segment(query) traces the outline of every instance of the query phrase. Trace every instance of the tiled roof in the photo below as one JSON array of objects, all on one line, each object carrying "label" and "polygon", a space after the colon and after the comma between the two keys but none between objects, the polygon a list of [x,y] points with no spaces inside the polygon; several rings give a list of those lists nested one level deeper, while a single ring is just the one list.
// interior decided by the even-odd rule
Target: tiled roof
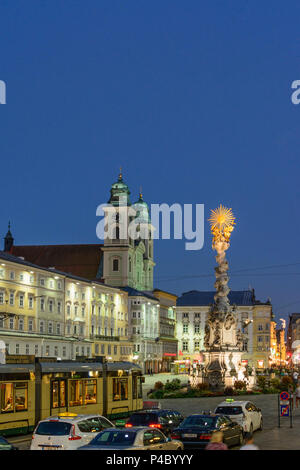
[{"label": "tiled roof", "polygon": [[[208,306],[214,302],[214,295],[217,293],[214,291],[200,291],[194,290],[182,294],[177,300],[177,306]],[[250,289],[245,291],[230,291],[228,297],[231,304],[235,304],[241,306],[250,306],[256,304],[255,298],[253,293]]]},{"label": "tiled roof", "polygon": [[29,267],[45,271],[49,273],[56,274],[70,278],[76,280],[86,282],[91,284],[100,285],[107,288],[119,290],[119,288],[111,285],[105,284],[99,279],[94,280],[86,278],[69,273],[64,272],[56,269],[51,269],[41,266],[35,264],[27,261],[21,258],[0,250],[0,260],[4,261],[8,261]]},{"label": "tiled roof", "polygon": [[11,254],[18,257],[22,256],[27,261],[46,268],[53,267],[57,270],[77,276],[92,280],[101,278],[102,273],[99,267],[101,265],[102,255],[102,244],[82,244],[80,245],[46,245],[24,246],[12,246]]}]

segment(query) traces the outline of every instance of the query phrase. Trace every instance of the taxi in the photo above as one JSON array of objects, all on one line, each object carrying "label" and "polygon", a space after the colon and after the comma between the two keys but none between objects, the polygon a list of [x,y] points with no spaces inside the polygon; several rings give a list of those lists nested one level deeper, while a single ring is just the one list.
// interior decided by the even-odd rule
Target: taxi
[{"label": "taxi", "polygon": [[95,436],[97,434],[105,429],[114,427],[114,425],[106,418],[100,415],[79,415],[71,413],[62,413],[55,416],[49,417],[39,422],[34,431],[32,436],[32,440],[30,450],[74,450],[81,446],[88,444]]}]

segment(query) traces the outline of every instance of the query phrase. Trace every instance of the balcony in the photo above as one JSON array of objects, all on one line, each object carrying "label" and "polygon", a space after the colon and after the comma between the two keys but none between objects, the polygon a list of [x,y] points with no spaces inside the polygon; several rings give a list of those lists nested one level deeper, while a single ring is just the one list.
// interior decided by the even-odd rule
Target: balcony
[{"label": "balcony", "polygon": [[120,341],[120,337],[118,336],[112,336],[98,335],[94,335],[93,338],[98,340],[107,341]]}]

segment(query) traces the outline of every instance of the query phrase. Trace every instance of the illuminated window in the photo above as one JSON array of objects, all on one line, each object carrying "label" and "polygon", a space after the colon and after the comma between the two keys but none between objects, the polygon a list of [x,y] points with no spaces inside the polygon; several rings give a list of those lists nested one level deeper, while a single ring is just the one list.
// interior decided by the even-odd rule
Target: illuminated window
[{"label": "illuminated window", "polygon": [[113,378],[113,401],[123,401],[128,399],[128,379],[126,378]]},{"label": "illuminated window", "polygon": [[15,412],[22,411],[26,411],[28,408],[27,402],[28,402],[28,383],[2,383],[1,386],[0,401],[1,413]]}]

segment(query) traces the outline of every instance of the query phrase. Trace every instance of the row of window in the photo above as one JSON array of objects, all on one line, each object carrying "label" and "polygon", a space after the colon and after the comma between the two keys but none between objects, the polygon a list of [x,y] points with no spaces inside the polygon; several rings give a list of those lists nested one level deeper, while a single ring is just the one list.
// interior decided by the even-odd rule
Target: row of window
[{"label": "row of window", "polygon": [[100,345],[96,343],[95,346],[95,355],[100,355],[98,354],[105,355],[112,355],[110,354],[118,355],[118,348],[120,348],[120,355],[131,355],[132,351],[132,348],[127,346],[122,346],[106,344],[102,344]]},{"label": "row of window", "polygon": [[[33,284],[34,282],[34,276],[33,274],[29,275],[29,276],[21,272],[18,276],[15,271],[9,271],[8,279],[11,280],[16,280],[22,282]],[[46,287],[46,286],[52,289],[56,289],[61,290],[62,288],[62,282],[61,280],[55,281],[52,279],[40,278],[39,282],[42,287]],[[0,276],[1,278],[5,278],[5,271],[2,267],[0,270]]]},{"label": "row of window", "polygon": [[[5,325],[7,325],[9,329],[14,330],[25,331],[25,322],[24,318],[17,318],[19,319],[12,318],[5,320],[2,318],[0,318],[0,328],[5,328]],[[54,334],[54,333],[58,335],[62,334],[63,327],[61,323],[54,323],[48,320],[48,327],[47,332],[50,334]],[[27,332],[35,332],[35,323],[34,319],[27,319]],[[43,320],[39,320],[39,333],[46,333],[46,322]]]},{"label": "row of window", "polygon": [[[58,347],[60,346],[53,346],[47,345],[43,347],[36,344],[27,344],[23,345],[18,343],[13,346],[6,343],[6,351],[10,354],[20,354],[33,355],[37,356],[42,355],[44,348],[44,354],[47,356],[51,356],[67,358],[67,346]],[[88,348],[88,356],[89,354],[90,348]]]}]

